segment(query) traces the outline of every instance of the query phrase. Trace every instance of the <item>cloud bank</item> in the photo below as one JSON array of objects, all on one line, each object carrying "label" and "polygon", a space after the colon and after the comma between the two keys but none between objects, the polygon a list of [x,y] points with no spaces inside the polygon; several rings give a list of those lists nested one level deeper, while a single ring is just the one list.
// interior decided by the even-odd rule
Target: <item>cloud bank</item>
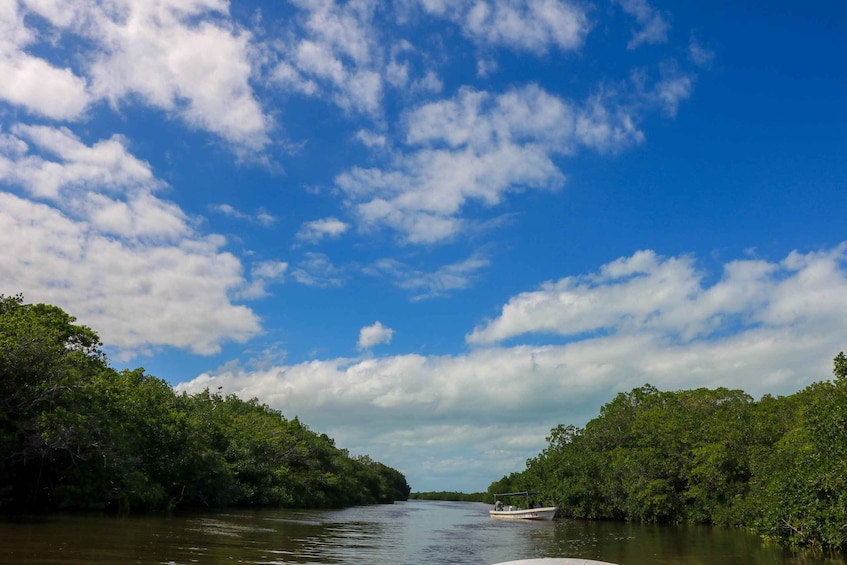
[{"label": "cloud bank", "polygon": [[[522,468],[523,460],[541,451],[548,430],[560,423],[582,425],[616,394],[648,383],[669,390],[721,386],[754,394],[791,394],[812,381],[829,379],[831,360],[847,343],[847,242],[834,248],[810,253],[793,252],[777,262],[753,258],[727,262],[714,283],[693,256],[663,257],[648,249],[603,265],[597,272],[562,279],[511,298],[499,316],[478,326],[467,336],[470,343],[483,345],[464,354],[437,356],[407,354],[365,359],[330,359],[253,371],[230,367],[201,375],[176,387],[189,393],[220,386],[244,397],[255,397],[332,435],[354,451],[389,457],[411,467],[420,456],[426,468],[414,473],[424,484],[450,484],[444,457],[459,457],[466,468],[466,482],[481,490],[503,474]],[[533,344],[501,345],[522,338],[532,338]]]}]

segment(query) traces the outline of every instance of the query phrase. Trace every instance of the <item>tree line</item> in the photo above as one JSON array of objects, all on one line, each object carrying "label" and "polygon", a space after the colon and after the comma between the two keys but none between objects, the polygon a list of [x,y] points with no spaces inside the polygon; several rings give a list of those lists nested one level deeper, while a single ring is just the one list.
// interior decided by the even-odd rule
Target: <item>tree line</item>
[{"label": "tree line", "polygon": [[281,507],[339,507],[406,500],[410,489],[403,474],[366,456],[353,457],[325,434],[316,434],[296,418],[286,419],[281,413],[257,401],[205,391],[195,395],[177,394],[166,382],[145,373],[143,369],[117,371],[110,367],[97,334],[54,305],[25,304],[22,296],[0,296],[0,512],[38,512],[64,510],[152,511],[182,507],[272,506]]},{"label": "tree line", "polygon": [[563,516],[590,519],[608,519],[663,523],[691,523],[742,526],[787,546],[845,551],[847,547],[847,357],[840,352],[834,361],[834,380],[815,383],[791,396],[766,396],[757,401],[742,391],[723,388],[667,392],[648,385],[618,395],[582,428],[562,424],[551,430],[546,449],[527,461],[525,471],[513,473],[490,485],[488,493],[536,489],[552,499]]},{"label": "tree line", "polygon": [[420,500],[443,501],[478,502],[485,502],[487,497],[487,493],[466,493],[454,491],[428,491],[424,492],[414,492],[409,495],[409,499]]}]

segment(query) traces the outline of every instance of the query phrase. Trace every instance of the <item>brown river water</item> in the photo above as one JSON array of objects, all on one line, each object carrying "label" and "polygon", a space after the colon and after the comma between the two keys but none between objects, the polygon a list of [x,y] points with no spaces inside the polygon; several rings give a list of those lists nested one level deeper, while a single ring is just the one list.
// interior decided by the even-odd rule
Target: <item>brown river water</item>
[{"label": "brown river water", "polygon": [[164,564],[173,565],[237,563],[254,564],[486,564],[532,557],[574,557],[606,561],[622,565],[696,565],[715,564],[742,565],[846,565],[844,557],[798,555],[764,543],[757,537],[738,529],[680,526],[650,526],[624,523],[569,521],[541,522],[506,522],[489,519],[487,504],[411,501],[396,504],[338,510],[235,510],[155,516],[112,517],[97,515],[64,515],[0,521],[0,564]]}]

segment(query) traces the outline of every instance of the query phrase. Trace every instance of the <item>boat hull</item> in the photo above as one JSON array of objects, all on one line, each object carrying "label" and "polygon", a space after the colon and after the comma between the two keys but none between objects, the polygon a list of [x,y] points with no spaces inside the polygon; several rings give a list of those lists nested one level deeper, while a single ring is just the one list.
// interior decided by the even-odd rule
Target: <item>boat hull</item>
[{"label": "boat hull", "polygon": [[491,518],[503,520],[525,520],[548,521],[553,520],[558,507],[540,507],[540,508],[513,510],[501,510],[503,511],[493,510],[489,511]]},{"label": "boat hull", "polygon": [[493,565],[616,565],[605,561],[595,561],[591,559],[576,559],[572,557],[559,558],[553,557],[541,557],[536,559],[519,559],[516,561],[504,561],[501,563],[496,563]]}]

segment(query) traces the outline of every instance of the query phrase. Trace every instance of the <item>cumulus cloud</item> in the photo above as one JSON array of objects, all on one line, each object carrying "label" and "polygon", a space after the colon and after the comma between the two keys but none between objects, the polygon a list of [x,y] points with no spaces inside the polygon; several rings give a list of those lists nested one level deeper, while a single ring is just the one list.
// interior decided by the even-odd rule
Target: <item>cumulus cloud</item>
[{"label": "cumulus cloud", "polygon": [[376,3],[365,1],[338,3],[332,0],[314,1],[297,0],[293,3],[302,11],[303,16],[292,40],[282,46],[282,60],[277,63],[271,76],[279,85],[307,95],[329,95],[335,103],[347,110],[371,114],[379,111],[383,96],[385,67],[382,49],[378,42],[379,35],[373,21]]},{"label": "cumulus cloud", "polygon": [[209,206],[210,210],[233,218],[265,226],[270,226],[276,222],[276,218],[262,207],[253,213],[245,213],[228,204],[214,204]]},{"label": "cumulus cloud", "polygon": [[10,1],[0,6],[0,77],[4,77],[0,84],[0,99],[13,105],[21,107],[31,113],[53,119],[73,120],[79,118],[91,101],[86,80],[69,69],[56,67],[44,60],[26,53],[25,48],[36,42],[36,35],[25,26],[24,15],[19,9],[18,1]]},{"label": "cumulus cloud", "polygon": [[24,291],[28,301],[60,305],[106,338],[109,345],[120,349],[124,359],[165,346],[184,348],[200,354],[216,353],[224,341],[244,341],[260,330],[258,317],[249,309],[232,303],[228,294],[242,285],[241,266],[236,258],[220,250],[222,240],[213,237],[183,240],[171,245],[148,246],[116,239],[92,229],[87,223],[74,221],[59,210],[0,192],[0,269],[4,274],[1,293],[10,294]]},{"label": "cumulus cloud", "polygon": [[338,176],[335,182],[354,203],[354,210],[364,228],[385,226],[397,231],[408,243],[433,243],[453,238],[465,226],[459,212],[469,200],[491,207],[498,204],[507,192],[525,188],[554,189],[562,186],[566,177],[553,160],[554,156],[573,154],[581,145],[603,151],[616,150],[641,141],[643,137],[626,109],[612,106],[602,96],[595,96],[585,105],[573,104],[548,93],[535,84],[497,95],[463,88],[454,99],[425,104],[406,114],[405,153],[398,154],[390,167],[384,169],[356,167]]},{"label": "cumulus cloud", "polygon": [[646,69],[636,69],[631,74],[631,103],[633,107],[641,107],[642,111],[659,110],[671,117],[675,117],[681,103],[692,96],[696,74],[681,70],[679,63],[674,59],[668,59],[661,62],[658,66],[658,78],[651,80]]},{"label": "cumulus cloud", "polygon": [[226,242],[221,236],[197,234],[183,211],[173,203],[161,199],[155,194],[165,184],[154,176],[148,164],[133,157],[120,135],[88,145],[64,128],[18,125],[8,134],[0,135],[0,184],[21,187],[31,199],[0,191],[0,270],[4,275],[0,292],[7,294],[24,292],[28,301],[52,303],[66,308],[82,322],[94,328],[127,358],[166,346],[185,348],[200,354],[216,353],[224,341],[244,341],[260,331],[259,319],[250,309],[232,303],[230,297],[246,285],[239,260],[221,249]]},{"label": "cumulus cloud", "polygon": [[261,298],[268,295],[267,287],[271,284],[284,282],[284,276],[288,268],[288,263],[286,262],[272,260],[259,262],[253,265],[251,271],[251,283],[237,293],[238,298],[249,299]]},{"label": "cumulus cloud", "polygon": [[362,350],[369,349],[376,345],[390,342],[393,336],[394,330],[383,325],[381,322],[377,321],[372,325],[361,328],[358,341],[358,348]]},{"label": "cumulus cloud", "polygon": [[471,286],[478,272],[489,265],[490,261],[484,256],[478,254],[461,261],[445,265],[431,272],[425,272],[411,267],[395,259],[382,259],[365,269],[366,273],[387,276],[392,279],[395,285],[413,293],[412,300],[420,300],[448,295],[453,291],[467,288]]},{"label": "cumulus cloud", "polygon": [[297,263],[297,267],[291,273],[294,279],[301,284],[308,286],[323,288],[332,287],[338,287],[344,284],[346,275],[343,268],[337,266],[332,263],[328,256],[322,253],[309,252],[305,254],[303,259]]},{"label": "cumulus cloud", "polygon": [[333,217],[306,222],[302,225],[296,236],[298,240],[309,243],[317,243],[326,238],[335,238],[340,236],[349,229],[349,225]]},{"label": "cumulus cloud", "polygon": [[552,48],[564,50],[575,50],[582,46],[590,29],[589,21],[582,7],[576,3],[559,0],[493,0],[446,2],[421,0],[422,6],[427,13],[447,18],[460,25],[465,35],[480,44],[502,46],[518,50],[541,54]]},{"label": "cumulus cloud", "polygon": [[387,142],[386,136],[367,130],[359,130],[355,136],[356,139],[369,148],[380,148],[385,146]]},{"label": "cumulus cloud", "polygon": [[[841,323],[836,319],[847,307],[847,297],[839,294],[846,281],[843,270],[847,245],[842,245],[828,252],[804,255],[794,252],[778,264],[761,260],[740,260],[725,264],[722,279],[710,287],[704,284],[704,273],[697,270],[692,257],[663,258],[650,251],[641,251],[603,266],[598,273],[546,283],[538,290],[520,294],[506,303],[498,317],[476,328],[466,339],[472,344],[490,344],[532,333],[556,334],[570,337],[601,332],[632,334],[658,333],[681,343],[707,338],[737,324],[776,330],[805,320],[809,309],[815,308],[816,332],[835,329]],[[802,300],[792,295],[802,287]]]},{"label": "cumulus cloud", "polygon": [[153,194],[165,184],[154,177],[149,165],[129,154],[124,137],[116,135],[88,146],[67,129],[42,126],[28,126],[19,124],[12,127],[12,133],[1,137],[4,141],[0,149],[0,179],[24,187],[31,197],[52,202],[63,207],[64,211],[91,223],[92,227],[103,233],[125,237],[169,240],[186,234],[189,229],[185,215],[173,204],[158,198]]},{"label": "cumulus cloud", "polygon": [[[417,98],[439,93],[445,88],[432,53],[424,51],[403,36],[406,30],[396,24],[405,22],[403,14],[408,3],[389,4],[365,0],[342,2],[334,0],[309,1],[299,0],[293,2],[300,12],[290,20],[287,37],[273,43],[271,50],[276,58],[269,75],[273,83],[287,91],[329,100],[347,112],[379,119],[384,118],[386,95],[393,90]],[[536,0],[528,2],[498,1],[489,3],[460,2],[448,7],[421,5],[425,13],[449,20],[461,27],[467,37],[481,45],[505,46],[541,54],[550,48],[575,49],[581,45],[588,30],[587,18],[579,7],[559,0]]]},{"label": "cumulus cloud", "polygon": [[694,64],[701,67],[708,67],[714,59],[715,53],[711,50],[703,46],[695,35],[691,34],[689,41],[689,57]]},{"label": "cumulus cloud", "polygon": [[61,69],[53,66],[41,59],[27,55],[21,52],[0,53],[0,75],[3,79],[0,83],[0,98],[14,105],[21,106],[31,113],[40,115],[53,119],[73,120],[79,117],[91,101],[86,82],[83,78],[76,76],[70,69]]},{"label": "cumulus cloud", "polygon": [[663,43],[667,41],[667,35],[670,28],[670,24],[662,14],[645,0],[615,0],[622,8],[626,13],[634,17],[637,23],[641,26],[633,35],[627,46],[628,49],[635,49],[643,44],[654,43]]},{"label": "cumulus cloud", "polygon": [[[474,330],[472,342],[495,344],[463,354],[434,356],[411,354],[355,360],[341,358],[270,367],[255,372],[229,367],[178,385],[177,389],[191,392],[221,385],[245,398],[258,397],[284,413],[326,431],[351,450],[398,462],[427,461],[407,470],[414,479],[431,484],[449,484],[449,473],[440,471],[438,463],[460,456],[480,463],[467,469],[478,488],[520,467],[524,459],[541,451],[546,433],[559,423],[582,425],[616,394],[649,383],[667,390],[720,386],[743,390],[753,395],[793,393],[811,382],[831,378],[831,358],[844,347],[843,335],[847,335],[847,242],[835,248],[811,253],[793,252],[780,261],[736,260],[723,265],[723,276],[711,285],[692,257],[662,257],[648,249],[606,264],[595,273],[568,277],[511,299],[500,317]],[[496,346],[496,342],[531,332],[555,333],[569,338],[564,344]],[[503,436],[514,438],[514,444],[504,445]]]},{"label": "cumulus cloud", "polygon": [[119,135],[114,135],[108,140],[100,141],[89,147],[68,129],[63,127],[31,126],[16,123],[10,132],[22,140],[30,140],[41,152],[57,157],[56,161],[49,161],[36,156],[18,163],[17,179],[22,181],[38,196],[56,199],[60,188],[66,187],[95,185],[110,190],[118,190],[138,186],[155,187],[157,183],[148,164],[141,161],[130,154],[126,147],[126,139]]},{"label": "cumulus cloud", "polygon": [[66,68],[62,69],[22,52],[20,47],[33,40],[21,14],[14,14],[15,1],[0,14],[0,29],[13,28],[18,43],[10,48],[8,41],[0,43],[0,69],[7,78],[0,87],[0,97],[52,118],[71,119],[77,117],[93,100],[105,98],[116,106],[129,99],[140,99],[152,106],[181,117],[188,125],[219,135],[239,151],[257,151],[267,144],[271,120],[263,111],[251,88],[250,33],[234,25],[228,18],[228,3],[218,0],[184,2],[180,0],[152,0],[146,3],[123,0],[107,3],[94,3],[81,0],[28,0],[23,3],[27,12],[43,17],[62,36],[82,37],[91,48],[81,52],[83,78]]},{"label": "cumulus cloud", "polygon": [[676,76],[668,77],[661,80],[656,84],[654,93],[657,100],[666,113],[671,116],[676,116],[680,102],[690,97],[693,86],[691,76],[678,75]]},{"label": "cumulus cloud", "polygon": [[[508,194],[527,189],[556,190],[566,182],[560,159],[587,148],[611,155],[644,140],[639,124],[642,114],[658,109],[674,117],[681,102],[692,95],[693,77],[667,63],[658,81],[637,83],[634,92],[620,92],[603,82],[583,101],[564,100],[533,83],[499,93],[462,88],[451,98],[433,101],[431,95],[444,87],[434,70],[413,64],[412,58],[419,55],[417,46],[404,39],[396,39],[390,26],[380,25],[397,13],[372,1],[346,2],[294,2],[300,11],[278,51],[280,58],[271,74],[280,85],[301,93],[329,98],[343,108],[380,120],[386,87],[430,93],[424,103],[404,112],[398,130],[376,126],[380,133],[360,128],[354,136],[379,157],[378,164],[353,166],[335,176],[335,186],[340,189],[360,231],[387,229],[395,232],[402,243],[427,245],[453,240],[475,222],[464,216],[470,202],[488,208],[499,205]],[[499,0],[446,2],[425,0],[400,4],[418,15],[446,19],[460,26],[466,37],[482,46],[504,47],[541,54],[551,49],[576,50],[582,46],[591,26],[581,4],[556,0]],[[664,41],[669,26],[663,15],[642,0],[621,0],[622,10],[634,16],[642,28],[630,44]],[[486,74],[498,64],[484,53],[479,71]],[[316,235],[307,229],[303,237]]]}]

